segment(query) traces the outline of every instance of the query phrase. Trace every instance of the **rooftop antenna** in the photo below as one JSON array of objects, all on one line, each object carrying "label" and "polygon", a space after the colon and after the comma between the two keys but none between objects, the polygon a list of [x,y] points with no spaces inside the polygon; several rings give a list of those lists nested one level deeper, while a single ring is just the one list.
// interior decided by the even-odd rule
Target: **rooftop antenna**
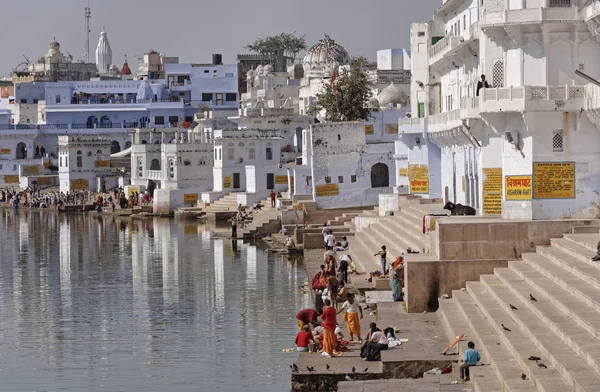
[{"label": "rooftop antenna", "polygon": [[87,61],[87,63],[90,63],[90,31],[91,33],[90,26],[91,12],[90,1],[88,0],[88,5],[84,8],[85,14],[85,29],[86,33],[85,50],[85,57]]}]

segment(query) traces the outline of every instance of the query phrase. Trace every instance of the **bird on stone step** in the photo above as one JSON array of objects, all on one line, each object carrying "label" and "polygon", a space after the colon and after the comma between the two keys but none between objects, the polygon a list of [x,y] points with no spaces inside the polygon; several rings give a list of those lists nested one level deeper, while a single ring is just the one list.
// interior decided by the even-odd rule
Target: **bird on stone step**
[{"label": "bird on stone step", "polygon": [[536,356],[531,356],[527,359],[534,361],[541,360],[541,358]]},{"label": "bird on stone step", "polygon": [[346,374],[345,376],[345,380],[348,381],[352,381],[352,377],[351,379],[350,375]]},{"label": "bird on stone step", "polygon": [[307,370],[310,372],[314,372],[315,370],[313,366],[307,366]]},{"label": "bird on stone step", "polygon": [[517,310],[519,309],[511,304],[509,304],[510,308],[513,310]]},{"label": "bird on stone step", "polygon": [[536,302],[537,302],[537,299],[531,294],[529,294],[530,300]]},{"label": "bird on stone step", "polygon": [[356,370],[355,371],[355,367],[352,367],[352,374],[355,374]]},{"label": "bird on stone step", "polygon": [[512,331],[503,324],[501,324],[501,325],[503,329],[504,330],[509,332]]},{"label": "bird on stone step", "polygon": [[368,371],[368,367],[364,369],[363,372],[364,373],[366,373]]},{"label": "bird on stone step", "polygon": [[295,364],[291,365],[292,371],[296,373],[300,372],[299,371],[299,367],[294,363]]},{"label": "bird on stone step", "polygon": [[522,373],[521,378],[523,380],[527,380],[527,377],[525,373]]},{"label": "bird on stone step", "polygon": [[546,370],[547,366],[544,363],[538,360],[536,360],[536,363],[539,368],[545,368]]},{"label": "bird on stone step", "polygon": [[330,365],[328,364],[326,364],[326,369],[329,370],[330,369]]}]

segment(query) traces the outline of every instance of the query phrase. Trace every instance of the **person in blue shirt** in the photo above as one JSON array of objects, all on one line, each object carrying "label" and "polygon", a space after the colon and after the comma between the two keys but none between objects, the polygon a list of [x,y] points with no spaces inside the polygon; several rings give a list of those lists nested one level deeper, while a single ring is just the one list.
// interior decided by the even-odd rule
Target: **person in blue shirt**
[{"label": "person in blue shirt", "polygon": [[464,363],[460,367],[460,378],[465,381],[469,381],[470,377],[469,368],[471,366],[475,366],[481,359],[479,352],[475,349],[475,345],[471,340],[468,344],[468,348],[464,354]]}]

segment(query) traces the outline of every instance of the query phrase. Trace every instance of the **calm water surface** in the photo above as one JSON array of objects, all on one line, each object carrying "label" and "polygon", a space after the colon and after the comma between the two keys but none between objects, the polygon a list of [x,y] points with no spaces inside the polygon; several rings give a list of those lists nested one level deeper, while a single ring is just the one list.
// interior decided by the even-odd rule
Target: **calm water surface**
[{"label": "calm water surface", "polygon": [[160,219],[133,221],[89,216],[0,210],[0,391],[290,391],[289,364],[295,360],[297,354],[283,352],[283,348],[292,347],[297,326],[294,317],[297,311],[311,302],[297,287],[307,282],[303,270],[293,261],[271,257],[255,246],[218,239],[197,225]]}]

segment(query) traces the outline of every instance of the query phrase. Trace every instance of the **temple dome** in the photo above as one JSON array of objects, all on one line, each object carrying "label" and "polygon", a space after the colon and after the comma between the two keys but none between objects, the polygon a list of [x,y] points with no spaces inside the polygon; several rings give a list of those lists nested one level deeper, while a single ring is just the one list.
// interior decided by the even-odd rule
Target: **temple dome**
[{"label": "temple dome", "polygon": [[393,83],[387,86],[379,93],[378,98],[380,106],[385,106],[389,104],[395,105],[400,104],[403,106],[406,106],[408,102],[408,96],[401,86]]},{"label": "temple dome", "polygon": [[132,73],[130,68],[128,65],[127,55],[126,57],[125,55],[125,61],[121,69],[121,75],[131,75]]},{"label": "temple dome", "polygon": [[323,39],[309,49],[303,59],[303,67],[305,71],[309,71],[313,70],[318,71],[332,72],[335,67],[341,65],[345,65],[350,63],[350,57],[345,48],[338,44],[327,35],[325,35]]}]

